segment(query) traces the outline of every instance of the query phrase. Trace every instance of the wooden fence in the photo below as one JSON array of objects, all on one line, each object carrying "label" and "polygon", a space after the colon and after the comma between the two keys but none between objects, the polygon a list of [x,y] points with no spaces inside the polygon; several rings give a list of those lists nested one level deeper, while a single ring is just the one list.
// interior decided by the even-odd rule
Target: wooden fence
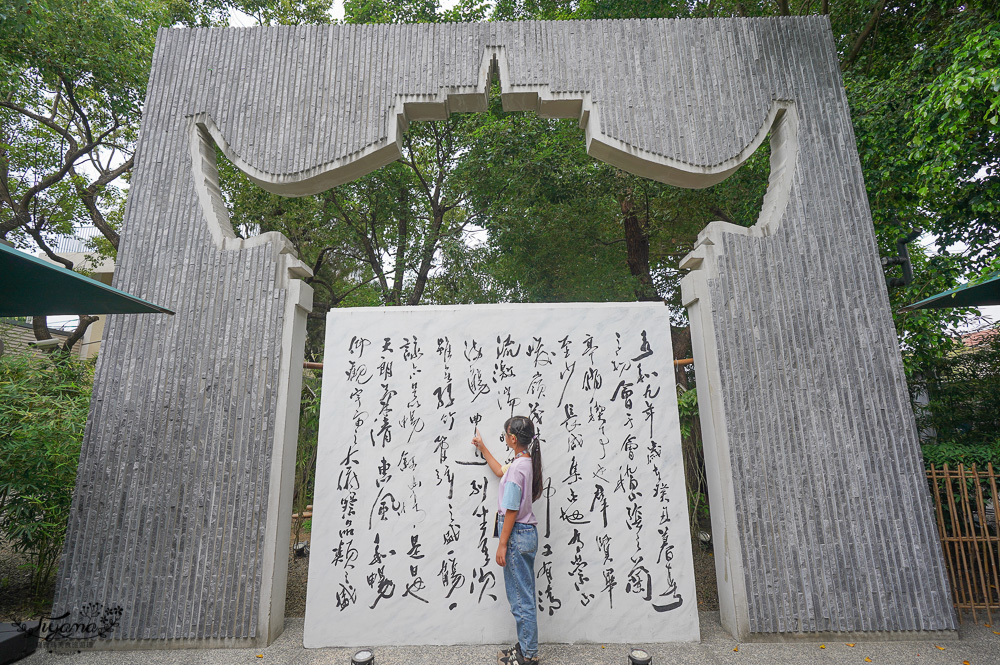
[{"label": "wooden fence", "polygon": [[991,463],[985,470],[977,470],[974,465],[968,469],[961,465],[951,470],[946,464],[941,470],[932,465],[927,474],[935,504],[936,517],[956,610],[961,618],[962,611],[970,610],[978,622],[977,611],[984,609],[991,624],[993,610],[1000,610],[1000,534],[998,534],[996,510],[998,506],[998,477]]}]

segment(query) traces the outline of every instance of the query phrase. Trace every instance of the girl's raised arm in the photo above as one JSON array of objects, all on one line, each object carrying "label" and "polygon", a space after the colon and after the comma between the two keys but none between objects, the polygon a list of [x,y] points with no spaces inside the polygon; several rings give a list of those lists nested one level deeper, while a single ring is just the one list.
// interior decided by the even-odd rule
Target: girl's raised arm
[{"label": "girl's raised arm", "polygon": [[477,427],[472,443],[483,455],[492,471],[494,472],[497,477],[502,477],[503,474],[501,465],[493,456],[483,441]]}]

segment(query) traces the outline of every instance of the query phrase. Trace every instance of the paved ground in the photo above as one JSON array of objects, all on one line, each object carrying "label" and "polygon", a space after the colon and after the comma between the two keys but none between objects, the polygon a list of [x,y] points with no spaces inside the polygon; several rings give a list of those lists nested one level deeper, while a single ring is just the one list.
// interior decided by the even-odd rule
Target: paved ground
[{"label": "paved ground", "polygon": [[[975,624],[969,616],[959,630],[959,639],[936,642],[858,641],[851,648],[841,641],[826,643],[823,649],[818,642],[801,642],[789,644],[738,644],[722,629],[717,612],[701,612],[701,644],[644,645],[652,653],[654,665],[692,664],[803,665],[864,664],[868,662],[890,665],[1000,665],[1000,636],[981,620]],[[26,665],[118,665],[123,664],[148,665],[222,665],[252,663],[324,664],[349,665],[353,649],[303,649],[302,644],[303,619],[286,619],[286,630],[274,644],[263,650],[235,649],[122,652],[94,651],[70,654],[50,653],[43,650],[22,661]],[[417,647],[375,647],[377,665],[490,665],[496,662],[497,645],[485,646]],[[624,665],[629,646],[620,644],[594,645],[542,644],[542,661],[546,665]]]}]

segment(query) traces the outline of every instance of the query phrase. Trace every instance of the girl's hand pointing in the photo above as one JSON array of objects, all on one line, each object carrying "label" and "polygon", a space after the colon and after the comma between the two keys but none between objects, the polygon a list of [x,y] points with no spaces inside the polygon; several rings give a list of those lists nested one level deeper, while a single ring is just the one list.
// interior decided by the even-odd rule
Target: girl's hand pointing
[{"label": "girl's hand pointing", "polygon": [[499,478],[504,474],[501,466],[491,454],[488,447],[484,443],[478,428],[476,428],[474,437],[471,442],[477,449],[482,458],[485,459],[491,471]]}]

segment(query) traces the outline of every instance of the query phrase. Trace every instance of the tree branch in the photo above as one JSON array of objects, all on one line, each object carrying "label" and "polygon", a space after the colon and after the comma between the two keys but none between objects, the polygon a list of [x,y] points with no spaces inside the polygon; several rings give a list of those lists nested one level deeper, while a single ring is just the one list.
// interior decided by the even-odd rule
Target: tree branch
[{"label": "tree branch", "polygon": [[406,137],[406,146],[410,158],[408,162],[406,159],[401,161],[411,167],[418,177],[427,195],[429,200],[433,200],[433,198],[430,187],[419,168],[417,167],[412,144],[411,138],[408,134]]},{"label": "tree branch", "polygon": [[332,286],[328,280],[321,279],[314,276],[306,280],[310,285],[314,286],[318,285],[323,287],[332,295],[334,294],[334,290]]},{"label": "tree branch", "polygon": [[[83,132],[86,140],[81,147],[68,126],[61,125],[53,118],[49,118],[9,101],[0,101],[0,108],[5,108],[34,121],[49,129],[66,141],[68,147],[63,157],[63,162],[60,168],[39,181],[25,191],[17,203],[22,210],[22,214],[18,215],[15,208],[15,217],[0,227],[0,237],[11,230],[28,223],[28,216],[25,212],[36,195],[60,181],[71,171],[80,157],[92,152],[108,136],[120,127],[120,121],[116,118],[113,127],[103,134],[99,140],[94,140],[86,115],[77,102],[70,83],[61,77],[62,86],[70,103],[72,111],[67,122],[71,126],[75,118],[79,117],[82,123]],[[57,108],[60,95],[58,90],[53,108]]]},{"label": "tree branch", "polygon": [[[67,140],[70,144],[70,148],[64,155],[63,164],[59,170],[44,178],[26,191],[20,198],[19,204],[23,210],[27,210],[32,198],[42,191],[63,179],[74,166],[77,159],[82,155],[86,154],[95,148],[98,144],[87,143],[81,148],[70,134]],[[0,235],[4,235],[8,231],[27,222],[23,221],[9,228],[0,227]]]},{"label": "tree branch", "polygon": [[61,126],[52,119],[40,115],[6,100],[0,102],[0,108],[5,108],[14,112],[20,114],[45,126],[57,133],[70,143],[71,149],[77,144],[69,130]]},{"label": "tree branch", "polygon": [[394,272],[391,296],[391,304],[402,305],[402,291],[406,265],[405,258],[405,252],[408,241],[409,229],[408,219],[409,215],[409,208],[408,191],[404,188],[400,188],[400,203],[405,205],[405,213],[402,209],[397,221],[397,241],[394,262]]},{"label": "tree branch", "polygon": [[326,198],[334,204],[337,208],[345,222],[360,240],[367,256],[367,260],[373,271],[379,280],[383,293],[388,293],[388,284],[381,266],[380,262],[369,237],[359,228],[355,224],[332,189],[328,194]]},{"label": "tree branch", "polygon": [[879,0],[873,11],[868,21],[854,42],[845,59],[841,64],[840,68],[842,72],[846,72],[854,63],[861,51],[865,43],[871,35],[877,24],[880,16],[885,7],[887,0]]},{"label": "tree branch", "polygon": [[54,121],[58,114],[58,110],[62,100],[62,88],[58,86],[53,96],[53,102],[51,107],[50,118]]},{"label": "tree branch", "polygon": [[111,127],[107,130],[101,133],[93,143],[96,145],[103,144],[106,138],[118,130],[121,126],[121,121],[117,114],[113,114],[113,122]]},{"label": "tree branch", "polygon": [[14,203],[11,193],[8,188],[9,168],[9,161],[6,150],[0,149],[0,201],[7,204],[13,212],[14,208]]},{"label": "tree branch", "polygon": [[448,160],[447,157],[451,151],[451,128],[450,123],[445,122],[444,127],[444,131],[439,133],[435,127],[435,161],[437,169],[432,205],[437,206],[440,202],[441,194],[441,190],[447,174],[446,164]]},{"label": "tree branch", "polygon": [[59,76],[60,80],[65,88],[67,97],[73,110],[75,115],[79,117],[81,123],[84,131],[84,135],[88,143],[95,143],[93,137],[88,118],[86,114],[79,105],[76,99],[72,83],[62,76]]},{"label": "tree branch", "polygon": [[307,283],[311,283],[319,272],[326,254],[333,251],[334,247],[323,247],[320,251],[315,262],[314,263],[312,269],[313,276],[307,280]]},{"label": "tree branch", "polygon": [[25,226],[26,230],[50,259],[62,265],[71,271],[74,266],[73,262],[57,255],[53,251],[44,240],[41,234],[41,223],[35,227]]},{"label": "tree branch", "polygon": [[[76,185],[77,192],[87,209],[94,224],[117,251],[119,247],[120,237],[117,231],[109,224],[97,205],[96,197],[99,190],[133,168],[134,164],[134,155],[116,169],[102,172],[99,178],[86,187]],[[72,176],[76,175],[75,169],[71,167],[70,172]]]},{"label": "tree branch", "polygon": [[372,277],[354,286],[339,296],[334,295],[331,289],[331,296],[333,297],[333,301],[331,307],[335,306],[344,300],[350,294],[360,288],[367,285],[376,278]]},{"label": "tree branch", "polygon": [[98,320],[98,316],[84,315],[79,316],[79,323],[77,327],[66,341],[62,347],[64,351],[69,352],[75,343],[81,339],[90,325]]}]

